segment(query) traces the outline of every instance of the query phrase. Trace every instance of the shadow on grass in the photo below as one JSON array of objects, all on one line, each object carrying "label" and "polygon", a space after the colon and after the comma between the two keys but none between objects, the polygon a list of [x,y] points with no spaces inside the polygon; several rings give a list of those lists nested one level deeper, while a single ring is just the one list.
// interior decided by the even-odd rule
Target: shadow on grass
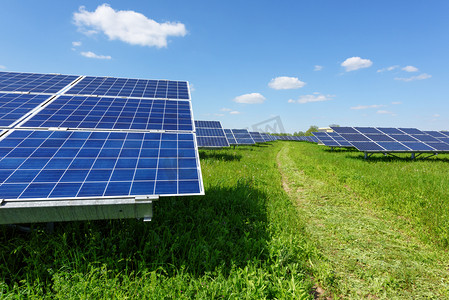
[{"label": "shadow on grass", "polygon": [[424,154],[419,156],[414,159],[411,158],[411,154],[398,154],[395,156],[379,154],[375,154],[365,159],[364,155],[362,152],[359,156],[345,156],[348,158],[374,163],[377,162],[392,162],[396,161],[413,162],[423,162],[421,161],[430,162],[442,162],[449,163],[449,158],[447,155],[443,156],[438,155],[429,157],[429,154]]},{"label": "shadow on grass", "polygon": [[206,192],[206,196],[162,198],[154,204],[154,220],[145,223],[139,220],[121,220],[78,222],[66,222],[55,224],[55,232],[50,235],[44,232],[45,225],[40,224],[34,226],[36,230],[29,234],[21,234],[10,227],[0,227],[0,279],[10,286],[22,280],[29,282],[39,282],[45,286],[51,282],[54,272],[75,272],[86,274],[93,268],[105,266],[115,274],[138,274],[143,271],[156,271],[168,276],[176,275],[179,271],[187,272],[194,276],[201,276],[218,268],[226,275],[232,271],[232,267],[243,267],[251,263],[258,263],[268,260],[267,244],[268,240],[266,207],[267,195],[252,187],[251,183],[241,182],[232,187],[211,187]]},{"label": "shadow on grass", "polygon": [[334,152],[338,153],[347,152],[360,152],[357,149],[353,148],[335,148],[331,149],[330,147],[327,147],[323,149],[323,151],[328,152],[332,152],[330,153]]},{"label": "shadow on grass", "polygon": [[238,154],[232,153],[220,152],[218,151],[210,150],[206,152],[204,151],[199,151],[200,159],[209,159],[227,161],[240,161],[241,157],[243,156]]}]

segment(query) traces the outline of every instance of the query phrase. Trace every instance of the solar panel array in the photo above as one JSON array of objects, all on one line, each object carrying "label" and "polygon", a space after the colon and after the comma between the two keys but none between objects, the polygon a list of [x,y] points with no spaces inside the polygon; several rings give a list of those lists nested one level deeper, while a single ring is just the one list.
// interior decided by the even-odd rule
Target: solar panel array
[{"label": "solar panel array", "polygon": [[197,140],[198,147],[208,147],[212,148],[217,147],[228,147],[229,143],[224,131],[219,121],[203,121],[195,120],[195,124]]},{"label": "solar panel array", "polygon": [[[88,77],[8,72],[0,72],[0,125],[9,130],[3,130],[0,142],[0,199],[42,199],[65,198],[75,199],[115,197],[204,194],[187,82],[129,79],[102,77]],[[75,96],[79,93],[87,96]]]},{"label": "solar panel array", "polygon": [[264,143],[265,141],[259,132],[249,132],[249,133],[251,137],[254,141],[256,143]]},{"label": "solar panel array", "polygon": [[326,146],[335,147],[353,147],[352,144],[351,144],[337,133],[335,132],[313,132],[313,135]]},{"label": "solar panel array", "polygon": [[125,97],[175,99],[189,100],[190,98],[188,86],[187,82],[181,81],[155,80],[136,79],[86,76],[79,82],[67,91],[66,94],[75,95],[91,95],[102,96]]},{"label": "solar panel array", "polygon": [[360,127],[332,127],[333,130],[350,143],[357,149],[364,152],[429,152],[433,153],[438,152],[449,152],[449,144],[435,137],[415,128],[404,128]]},{"label": "solar panel array", "polygon": [[238,145],[248,145],[255,144],[255,143],[247,129],[231,129],[233,135]]}]

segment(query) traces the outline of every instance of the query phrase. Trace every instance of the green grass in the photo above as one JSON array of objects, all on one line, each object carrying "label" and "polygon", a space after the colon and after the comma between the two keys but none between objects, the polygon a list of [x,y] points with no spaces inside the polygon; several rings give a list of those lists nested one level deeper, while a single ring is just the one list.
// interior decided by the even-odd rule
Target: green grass
[{"label": "green grass", "polygon": [[201,150],[200,154],[206,195],[198,197],[182,197],[162,198],[155,203],[153,220],[147,223],[137,220],[122,220],[58,223],[53,234],[46,234],[43,224],[33,225],[33,233],[22,233],[10,227],[0,226],[0,299],[44,298],[110,299],[311,299],[314,284],[325,290],[319,297],[400,299],[407,298],[449,298],[448,242],[449,238],[449,195],[448,156],[440,156],[425,161],[372,157],[365,161],[361,153],[350,151],[331,151],[314,144],[294,142],[275,142],[270,144],[219,150]]},{"label": "green grass", "polygon": [[345,298],[355,298],[416,299],[425,298],[444,299],[449,298],[449,278],[447,246],[447,216],[449,207],[441,205],[449,200],[449,190],[442,188],[448,186],[447,163],[446,159],[419,161],[373,157],[366,161],[361,153],[350,151],[340,151],[330,152],[320,146],[303,143],[285,143],[278,158],[293,200],[297,202],[298,210],[307,224],[306,229],[307,233],[315,242],[323,256],[321,260],[315,262],[314,273],[318,281],[331,294]]},{"label": "green grass", "polygon": [[294,299],[307,299],[313,283],[310,276],[308,262],[316,251],[305,239],[304,227],[289,198],[281,187],[281,177],[276,165],[276,155],[280,146],[265,145],[258,147],[240,147],[236,149],[200,151],[206,197],[161,198],[155,205],[153,221],[146,223],[136,220],[124,220],[58,223],[54,234],[47,235],[41,225],[35,225],[33,233],[24,234],[5,226],[0,228],[0,298],[85,298],[176,299],[180,298],[219,299],[261,299],[265,298]]}]

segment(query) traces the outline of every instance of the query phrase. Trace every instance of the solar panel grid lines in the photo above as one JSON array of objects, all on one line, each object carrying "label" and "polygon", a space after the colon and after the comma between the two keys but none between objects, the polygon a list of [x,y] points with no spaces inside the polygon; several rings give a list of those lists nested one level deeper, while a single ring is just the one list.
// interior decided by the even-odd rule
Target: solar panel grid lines
[{"label": "solar panel grid lines", "polygon": [[250,134],[249,134],[248,130],[244,129],[231,129],[237,144],[240,145],[250,145],[255,144],[254,140],[252,139]]},{"label": "solar panel grid lines", "polygon": [[[415,128],[381,128],[359,127],[355,127],[354,130],[360,134],[355,133],[349,128],[344,128],[343,132],[353,132],[352,134],[346,133],[342,133],[341,136],[347,140],[357,148],[358,150],[368,152],[448,152],[448,146],[449,146],[443,138],[437,138],[425,132]],[[432,134],[441,136],[438,132]],[[334,128],[338,130],[338,127]]]},{"label": "solar panel grid lines", "polygon": [[78,83],[67,91],[66,94],[75,95],[95,95],[100,96],[150,98],[166,99],[189,100],[190,98],[190,94],[188,82],[184,81],[158,80],[134,79],[123,78],[86,76]]},{"label": "solar panel grid lines", "polygon": [[232,145],[237,145],[237,142],[231,129],[224,129],[225,134],[229,144]]},{"label": "solar panel grid lines", "polygon": [[29,131],[15,130],[0,142],[0,193],[4,199],[33,198],[37,199],[48,198],[101,197],[136,195],[162,195],[199,194],[203,193],[197,153],[194,149],[194,133],[142,133],[108,132]]},{"label": "solar panel grid lines", "polygon": [[27,114],[34,110],[38,106],[46,101],[51,97],[50,95],[34,94],[28,94],[6,93],[0,93],[0,127],[11,127],[22,118]]},{"label": "solar panel grid lines", "polygon": [[197,143],[199,147],[208,147],[213,148],[220,147],[229,147],[229,143],[224,131],[219,121],[203,121],[195,120],[195,127],[196,131]]},{"label": "solar panel grid lines", "polygon": [[125,129],[148,130],[185,131],[193,131],[193,122],[190,101],[166,100],[103,97],[81,96],[73,96],[61,95],[26,122],[20,127],[29,128],[43,128],[58,127],[84,129]]},{"label": "solar panel grid lines", "polygon": [[352,144],[347,141],[341,136],[337,133],[335,132],[313,132],[313,135],[320,141],[325,145],[331,147],[353,147]]},{"label": "solar panel grid lines", "polygon": [[0,91],[7,92],[39,93],[55,94],[65,87],[76,80],[80,76],[71,75],[49,74],[28,73],[8,72],[0,71]]},{"label": "solar panel grid lines", "polygon": [[249,133],[251,137],[254,141],[256,143],[264,143],[265,141],[259,132],[249,132]]}]

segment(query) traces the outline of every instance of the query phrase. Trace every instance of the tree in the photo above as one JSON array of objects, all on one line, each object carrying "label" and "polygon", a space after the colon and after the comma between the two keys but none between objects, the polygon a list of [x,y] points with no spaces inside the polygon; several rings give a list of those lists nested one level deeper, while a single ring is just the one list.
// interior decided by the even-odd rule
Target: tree
[{"label": "tree", "polygon": [[330,124],[329,127],[340,127],[340,125],[336,124]]},{"label": "tree", "polygon": [[292,135],[297,136],[303,136],[306,134],[302,131],[297,131],[299,132],[296,132]]},{"label": "tree", "polygon": [[305,133],[306,136],[311,136],[313,135],[312,132],[318,132],[318,126],[314,125],[311,125],[310,127]]}]

